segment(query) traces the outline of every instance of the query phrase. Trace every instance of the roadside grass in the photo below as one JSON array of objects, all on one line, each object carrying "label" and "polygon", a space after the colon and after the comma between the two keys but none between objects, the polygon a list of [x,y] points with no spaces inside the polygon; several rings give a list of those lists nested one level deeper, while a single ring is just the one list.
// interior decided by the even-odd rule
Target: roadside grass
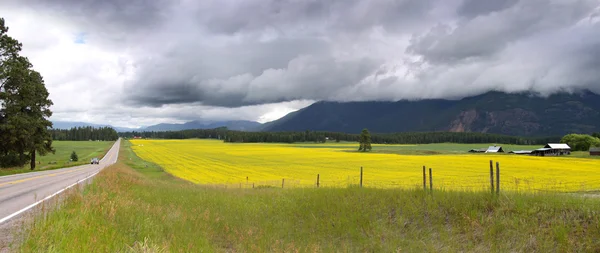
[{"label": "roadside grass", "polygon": [[[108,151],[114,142],[112,141],[54,141],[53,146],[56,151],[54,154],[51,153],[44,156],[37,155],[36,160],[39,163],[34,171],[41,171],[76,166],[89,163],[92,157],[102,158]],[[29,167],[27,163],[23,168],[10,168],[0,169],[0,176],[32,172]],[[74,151],[78,154],[79,162],[70,162],[70,155]]]},{"label": "roadside grass", "polygon": [[505,193],[495,198],[488,192],[435,191],[429,195],[421,189],[405,190],[357,188],[285,189],[266,188],[260,189],[220,189],[197,185],[178,179],[166,173],[157,165],[141,160],[131,151],[129,142],[123,140],[118,163],[102,171],[84,191],[71,191],[59,209],[37,217],[25,235],[20,251],[29,252],[281,252],[453,252],[461,251],[478,252],[587,252],[600,251],[600,202],[597,198],[566,194],[532,193]]}]

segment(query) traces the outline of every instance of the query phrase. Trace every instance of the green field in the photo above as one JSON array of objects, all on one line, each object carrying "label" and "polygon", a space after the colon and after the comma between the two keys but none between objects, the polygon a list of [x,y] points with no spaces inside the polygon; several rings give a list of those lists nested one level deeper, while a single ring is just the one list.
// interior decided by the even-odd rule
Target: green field
[{"label": "green field", "polygon": [[[534,150],[543,147],[543,145],[516,145],[494,144],[468,144],[446,143],[437,143],[435,144],[423,144],[391,145],[373,144],[373,152],[384,153],[392,153],[412,155],[425,155],[448,154],[469,154],[468,151],[474,149],[486,148],[490,146],[497,145],[502,146],[504,151],[507,152],[515,150]],[[294,146],[312,148],[339,148],[341,149],[346,148],[353,151],[358,148],[358,143],[326,143],[322,144],[294,144]]]},{"label": "green field", "polygon": [[[44,156],[37,156],[36,159],[38,163],[34,171],[54,169],[86,164],[90,162],[91,158],[97,157],[102,158],[114,142],[110,141],[54,141],[52,145],[56,151],[54,154],[50,153]],[[0,169],[0,176],[21,173],[30,172],[29,163],[22,168],[18,168]],[[70,162],[70,155],[74,151],[78,154],[79,162]]]},{"label": "green field", "polygon": [[[435,143],[433,144],[419,144],[393,145],[373,144],[373,148],[372,153],[385,153],[407,155],[430,155],[451,154],[455,155],[468,154],[473,154],[468,152],[469,150],[474,149],[486,148],[490,146],[497,145],[502,146],[506,155],[513,155],[507,152],[519,150],[534,150],[542,147],[545,145],[522,145],[500,144],[489,143],[485,144],[470,144],[448,143]],[[339,143],[331,142],[325,143],[301,143],[291,144],[292,146],[308,148],[323,148],[346,149],[350,152],[357,151],[358,143],[344,142]],[[595,159],[600,159],[600,156],[590,156],[589,152],[577,151],[566,157],[588,158]]]},{"label": "green field", "polygon": [[592,252],[600,250],[600,202],[597,198],[565,194],[531,193],[504,193],[496,197],[487,192],[434,191],[431,195],[421,189],[401,190],[358,188],[282,189],[274,188],[252,189],[224,189],[203,187],[172,177],[156,165],[139,159],[131,150],[127,141],[123,141],[118,163],[102,171],[84,191],[72,191],[60,208],[35,219],[34,224],[24,232],[25,239],[15,250],[23,252],[274,252],[540,252]]}]

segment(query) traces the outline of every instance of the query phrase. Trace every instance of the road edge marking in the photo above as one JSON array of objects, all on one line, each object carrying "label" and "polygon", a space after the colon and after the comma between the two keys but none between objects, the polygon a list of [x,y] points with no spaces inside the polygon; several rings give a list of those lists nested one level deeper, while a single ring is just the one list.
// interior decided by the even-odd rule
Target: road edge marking
[{"label": "road edge marking", "polygon": [[[70,188],[76,185],[93,177],[102,171],[103,169],[116,163],[116,161],[113,163],[108,165],[101,168],[96,172],[91,175],[72,184],[48,196],[43,199],[36,202],[20,210],[5,217],[1,219],[0,220],[0,224],[1,224],[22,213],[57,195]],[[118,138],[109,151],[113,149],[117,143],[119,143],[117,153],[117,159],[118,157],[118,153],[120,149],[120,142],[121,138]],[[106,155],[101,159],[102,161],[106,156]]]},{"label": "road edge marking", "polygon": [[20,210],[1,219],[0,220],[0,224],[1,224],[22,213],[32,208],[49,199],[78,184],[82,182],[91,178],[99,173],[101,171],[98,171],[93,174],[70,185],[48,196],[43,199],[36,202]]}]

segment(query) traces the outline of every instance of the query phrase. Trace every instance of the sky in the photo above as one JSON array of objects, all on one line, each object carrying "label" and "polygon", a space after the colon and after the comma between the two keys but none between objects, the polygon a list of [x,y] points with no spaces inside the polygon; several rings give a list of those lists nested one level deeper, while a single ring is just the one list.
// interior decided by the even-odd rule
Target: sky
[{"label": "sky", "polygon": [[585,88],[600,93],[600,0],[251,0],[52,0],[0,0],[0,16],[6,19],[10,35],[23,43],[23,53],[43,76],[54,104],[52,120],[89,122],[125,127],[137,127],[166,122],[179,123],[194,120],[238,120],[271,121],[318,101],[388,101],[436,98],[457,99],[490,91],[517,92],[532,92],[546,95],[561,91],[574,92]]}]

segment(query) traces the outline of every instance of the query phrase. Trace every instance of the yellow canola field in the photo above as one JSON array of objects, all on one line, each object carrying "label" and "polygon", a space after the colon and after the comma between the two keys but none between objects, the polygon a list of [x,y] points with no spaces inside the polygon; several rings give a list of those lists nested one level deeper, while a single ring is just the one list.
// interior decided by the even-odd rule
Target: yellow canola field
[{"label": "yellow canola field", "polygon": [[345,149],[300,147],[286,144],[233,144],[215,140],[131,140],[133,151],[143,159],[157,164],[173,175],[199,184],[222,185],[229,187],[248,187],[266,185],[281,187],[284,178],[284,187],[315,187],[317,174],[320,174],[320,187],[345,187],[359,184],[360,176],[360,166],[364,167],[363,185],[367,187],[388,188],[408,188],[423,187],[422,165],[433,169],[433,189],[463,190],[474,191],[489,190],[489,160],[500,161],[501,177],[501,186],[502,190],[525,191],[587,191],[600,189],[600,161],[591,159],[560,157],[542,157],[507,155],[443,155],[427,156],[350,152],[355,150],[353,145]]}]

